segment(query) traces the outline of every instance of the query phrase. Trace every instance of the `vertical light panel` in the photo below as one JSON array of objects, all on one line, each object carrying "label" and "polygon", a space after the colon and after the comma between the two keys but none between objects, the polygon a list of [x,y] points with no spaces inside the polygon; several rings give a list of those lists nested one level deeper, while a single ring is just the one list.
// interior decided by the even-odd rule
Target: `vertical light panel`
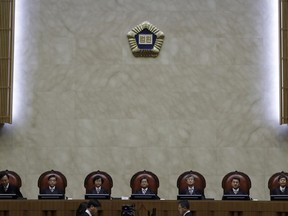
[{"label": "vertical light panel", "polygon": [[12,106],[13,84],[13,54],[14,46],[13,48],[14,38],[14,0],[1,0],[0,3],[0,124],[8,123],[12,123]]},{"label": "vertical light panel", "polygon": [[263,35],[265,43],[264,56],[265,54],[265,60],[262,64],[266,66],[264,70],[267,72],[263,75],[262,79],[266,81],[265,85],[267,89],[264,94],[269,94],[269,100],[267,100],[267,110],[266,116],[267,114],[267,119],[271,119],[275,124],[279,124],[280,109],[279,108],[279,0],[268,0],[264,2],[266,2],[268,7],[267,15],[264,16],[264,30]]},{"label": "vertical light panel", "polygon": [[14,42],[15,40],[14,47],[14,76],[13,99],[13,119],[14,123],[15,121],[19,122],[21,118],[20,114],[24,112],[25,107],[24,107],[22,102],[24,97],[24,93],[25,89],[23,89],[23,84],[22,80],[24,80],[23,69],[23,67],[21,70],[21,63],[25,57],[23,53],[25,53],[23,51],[27,47],[24,38],[24,25],[26,21],[27,23],[27,14],[25,13],[29,13],[25,10],[25,4],[27,5],[29,4],[25,1],[21,0],[16,0],[15,5],[15,31]]}]

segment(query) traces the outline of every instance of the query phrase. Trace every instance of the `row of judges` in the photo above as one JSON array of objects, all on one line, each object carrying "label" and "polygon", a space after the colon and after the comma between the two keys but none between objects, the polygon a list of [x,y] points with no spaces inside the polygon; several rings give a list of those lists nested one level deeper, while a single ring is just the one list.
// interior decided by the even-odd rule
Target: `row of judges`
[{"label": "row of judges", "polygon": [[[185,186],[179,189],[179,193],[178,198],[188,199],[194,197],[194,198],[205,199],[204,191],[203,188],[199,188],[196,186],[200,184],[195,184],[195,175],[188,172],[185,176]],[[249,199],[249,190],[244,191],[241,187],[241,178],[239,178],[239,172],[235,171],[237,175],[232,175],[229,179],[229,186],[224,189],[223,200],[232,195],[236,200],[238,196],[238,198]],[[146,196],[152,198],[159,198],[157,195],[157,190],[151,188],[149,182],[151,179],[146,174],[150,171],[142,171],[141,174],[145,174],[138,178],[139,182],[139,186],[136,190],[132,191],[131,197],[145,198],[145,194],[146,195],[156,195],[154,196]],[[91,179],[93,186],[86,190],[86,195],[90,195],[89,199],[95,195],[108,195],[103,197],[110,198],[111,190],[102,185],[105,181],[102,175],[96,173]],[[48,174],[46,180],[47,186],[40,188],[39,194],[56,195],[60,194],[65,195],[65,189],[62,184],[61,188],[57,183],[59,176],[52,172]],[[9,172],[5,171],[0,171],[0,194],[14,194],[18,198],[23,198],[22,194],[19,187],[10,183],[10,177]],[[287,175],[282,172],[277,177],[277,186],[270,191],[270,195],[287,195],[288,199]],[[97,196],[100,198],[102,196]]]}]

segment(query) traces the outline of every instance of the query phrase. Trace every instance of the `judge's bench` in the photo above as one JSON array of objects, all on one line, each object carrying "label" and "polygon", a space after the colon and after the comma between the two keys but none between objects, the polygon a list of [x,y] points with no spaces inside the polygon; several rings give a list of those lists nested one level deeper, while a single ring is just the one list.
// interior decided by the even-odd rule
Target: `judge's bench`
[{"label": "judge's bench", "polygon": [[[190,200],[190,208],[194,215],[195,216],[288,216],[288,201],[255,201],[247,200],[249,201],[215,200]],[[76,210],[81,202],[86,200],[0,200],[0,216],[76,216]],[[101,216],[119,216],[123,215],[123,208],[132,211],[125,215],[138,216],[178,216],[178,200],[122,200],[114,199],[112,200],[99,200],[102,205],[98,215]]]}]

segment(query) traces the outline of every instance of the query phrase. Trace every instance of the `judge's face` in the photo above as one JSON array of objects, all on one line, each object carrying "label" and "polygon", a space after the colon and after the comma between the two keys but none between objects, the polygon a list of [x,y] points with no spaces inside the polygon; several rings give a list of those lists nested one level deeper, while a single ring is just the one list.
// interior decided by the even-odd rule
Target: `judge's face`
[{"label": "judge's face", "polygon": [[100,187],[102,185],[102,181],[100,177],[99,179],[95,179],[94,184],[96,187]]},{"label": "judge's face", "polygon": [[50,187],[54,187],[56,185],[56,181],[57,182],[55,177],[50,177],[48,181],[48,183]]},{"label": "judge's face", "polygon": [[186,181],[187,181],[188,186],[193,186],[194,184],[194,178],[192,177],[188,177]]},{"label": "judge's face", "polygon": [[280,178],[279,181],[279,183],[281,187],[285,187],[286,186],[286,182],[287,182],[286,178]]},{"label": "judge's face", "polygon": [[147,179],[142,179],[141,182],[141,187],[143,188],[147,188],[149,184],[148,183]]},{"label": "judge's face", "polygon": [[239,188],[240,184],[239,180],[237,179],[233,179],[231,185],[233,186],[231,187],[235,189]]},{"label": "judge's face", "polygon": [[9,179],[7,175],[5,175],[1,178],[0,183],[1,185],[6,186],[8,185],[9,181]]}]

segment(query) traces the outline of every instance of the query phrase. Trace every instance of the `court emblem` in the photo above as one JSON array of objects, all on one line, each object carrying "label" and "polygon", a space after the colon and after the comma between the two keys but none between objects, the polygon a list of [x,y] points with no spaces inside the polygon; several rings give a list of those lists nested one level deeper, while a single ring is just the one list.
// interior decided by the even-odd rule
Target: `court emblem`
[{"label": "court emblem", "polygon": [[129,44],[132,52],[135,57],[157,57],[164,41],[164,33],[158,29],[158,28],[147,21],[146,21],[134,27],[131,31],[129,31],[127,35]]}]

